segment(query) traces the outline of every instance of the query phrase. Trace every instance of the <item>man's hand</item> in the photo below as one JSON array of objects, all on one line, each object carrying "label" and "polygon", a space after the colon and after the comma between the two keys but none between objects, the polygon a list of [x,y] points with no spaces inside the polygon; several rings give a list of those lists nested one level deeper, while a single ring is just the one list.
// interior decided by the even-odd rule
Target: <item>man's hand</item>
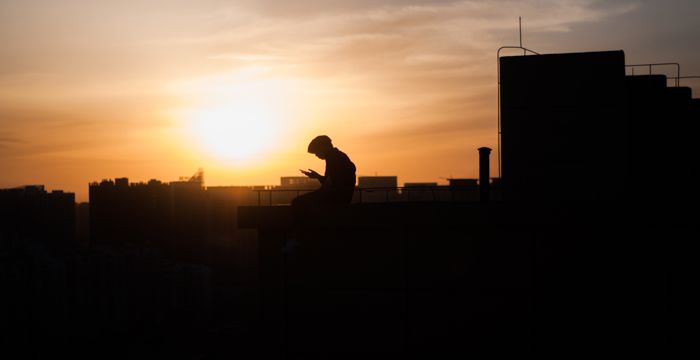
[{"label": "man's hand", "polygon": [[324,177],[312,169],[308,169],[308,171],[302,170],[300,169],[301,172],[305,175],[311,178],[315,179],[319,179],[319,180],[323,178]]}]

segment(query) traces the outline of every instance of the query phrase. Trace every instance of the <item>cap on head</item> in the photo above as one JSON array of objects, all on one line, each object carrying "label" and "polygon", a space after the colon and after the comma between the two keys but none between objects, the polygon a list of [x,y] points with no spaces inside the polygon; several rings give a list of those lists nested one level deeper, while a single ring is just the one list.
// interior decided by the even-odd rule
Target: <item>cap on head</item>
[{"label": "cap on head", "polygon": [[333,148],[332,141],[327,135],[321,135],[316,137],[309,143],[308,150],[309,153],[317,154],[326,152],[328,150]]}]

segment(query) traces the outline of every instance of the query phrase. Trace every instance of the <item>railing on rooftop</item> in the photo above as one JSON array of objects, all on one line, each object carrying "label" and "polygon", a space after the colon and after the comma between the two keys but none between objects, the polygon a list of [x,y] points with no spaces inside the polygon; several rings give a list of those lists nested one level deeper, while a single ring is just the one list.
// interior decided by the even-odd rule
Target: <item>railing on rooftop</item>
[{"label": "railing on rooftop", "polygon": [[668,77],[669,80],[676,80],[677,84],[680,84],[679,81],[685,79],[696,79],[694,80],[700,79],[700,76],[682,76],[678,77]]},{"label": "railing on rooftop", "polygon": [[631,70],[631,75],[635,75],[634,69],[640,67],[648,68],[648,75],[652,75],[655,67],[664,66],[674,66],[676,69],[676,77],[668,77],[668,79],[675,79],[675,86],[678,87],[679,85],[679,80],[682,78],[680,74],[681,72],[681,68],[679,63],[671,62],[667,62],[665,63],[656,63],[638,64],[634,64],[624,65]]},{"label": "railing on rooftop", "polygon": [[[356,188],[352,203],[397,202],[422,201],[478,201],[479,191],[478,186],[474,187],[451,187],[447,185],[438,186],[410,187],[388,187]],[[273,202],[274,194],[286,194],[292,193],[295,197],[307,193],[314,191],[309,189],[256,189],[258,201],[258,206],[270,206],[290,203],[286,200],[279,203]]]}]

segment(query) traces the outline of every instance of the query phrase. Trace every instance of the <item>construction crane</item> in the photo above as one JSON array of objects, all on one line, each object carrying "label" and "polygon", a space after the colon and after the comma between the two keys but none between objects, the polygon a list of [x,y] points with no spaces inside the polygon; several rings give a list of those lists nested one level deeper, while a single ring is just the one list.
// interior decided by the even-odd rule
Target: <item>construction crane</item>
[{"label": "construction crane", "polygon": [[190,177],[182,176],[178,180],[183,181],[195,183],[199,183],[203,185],[204,183],[203,169],[199,168],[195,174]]}]

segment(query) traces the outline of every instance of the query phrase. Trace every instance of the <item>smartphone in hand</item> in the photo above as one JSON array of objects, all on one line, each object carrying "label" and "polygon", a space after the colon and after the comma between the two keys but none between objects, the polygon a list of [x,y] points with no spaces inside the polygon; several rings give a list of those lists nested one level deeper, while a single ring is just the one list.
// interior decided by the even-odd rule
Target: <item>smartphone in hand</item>
[{"label": "smartphone in hand", "polygon": [[308,171],[302,170],[300,169],[301,172],[305,175],[311,178],[318,179],[322,176],[315,171],[311,169],[308,169]]}]

